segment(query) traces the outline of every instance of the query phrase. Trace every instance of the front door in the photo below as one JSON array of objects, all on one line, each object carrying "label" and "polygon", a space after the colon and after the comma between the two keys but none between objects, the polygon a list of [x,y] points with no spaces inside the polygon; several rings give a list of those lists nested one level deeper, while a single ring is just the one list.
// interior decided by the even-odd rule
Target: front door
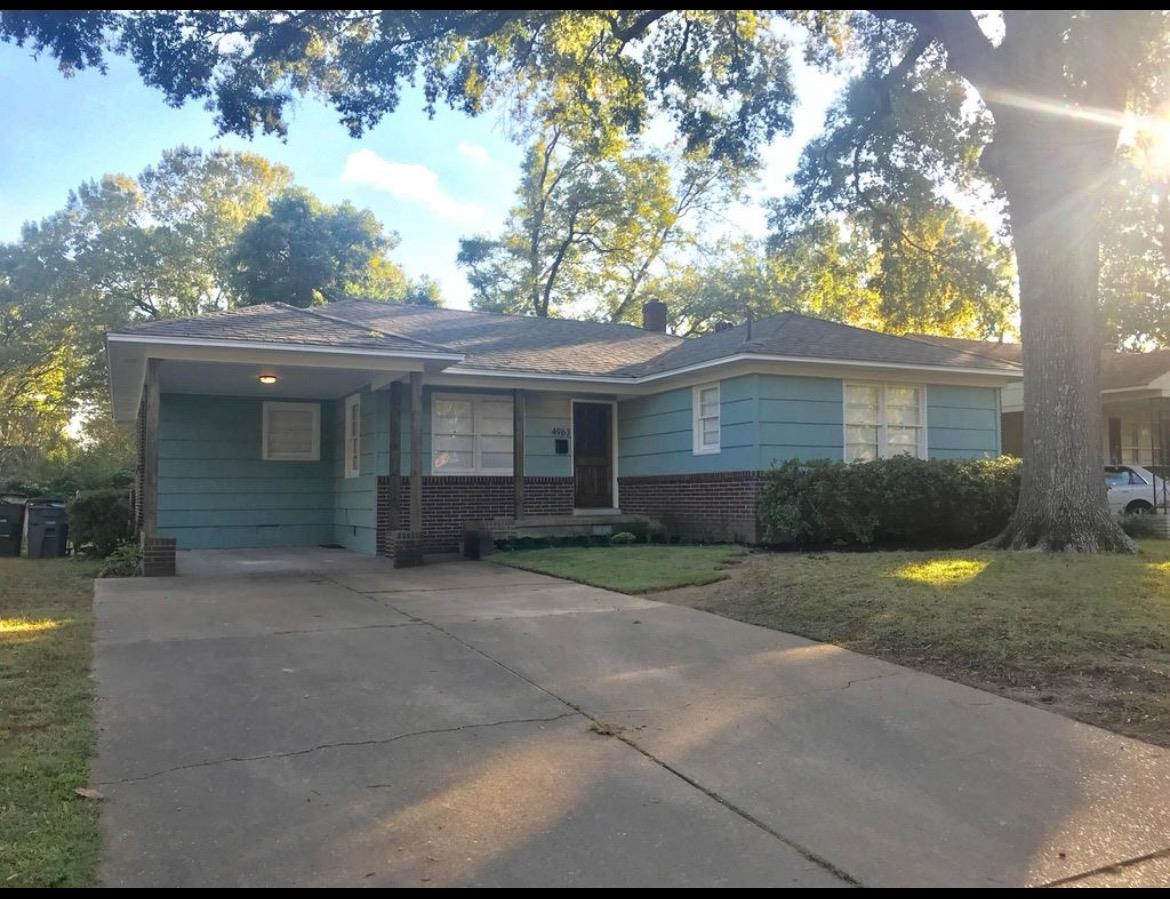
[{"label": "front door", "polygon": [[579,509],[613,509],[612,428],[612,418],[613,408],[610,404],[577,402],[573,404],[573,458],[575,489],[575,507]]}]

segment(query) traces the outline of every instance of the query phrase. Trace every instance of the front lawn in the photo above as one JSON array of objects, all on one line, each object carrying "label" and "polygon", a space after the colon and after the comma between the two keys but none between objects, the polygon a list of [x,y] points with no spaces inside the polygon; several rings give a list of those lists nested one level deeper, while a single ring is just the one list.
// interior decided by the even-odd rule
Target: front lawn
[{"label": "front lawn", "polygon": [[727,565],[744,554],[743,548],[732,545],[656,545],[649,544],[602,547],[567,547],[496,553],[490,559],[500,563],[626,593],[642,593],[715,582],[727,577]]},{"label": "front lawn", "polygon": [[1147,540],[1140,556],[1084,556],[982,551],[762,554],[749,556],[728,582],[655,597],[838,645],[1027,701],[1110,729],[1170,746],[1170,541]]},{"label": "front lawn", "polygon": [[96,802],[76,796],[74,789],[85,786],[94,743],[92,687],[90,677],[94,565],[66,559],[38,560],[0,557],[0,887],[86,886],[91,883],[99,845]]}]

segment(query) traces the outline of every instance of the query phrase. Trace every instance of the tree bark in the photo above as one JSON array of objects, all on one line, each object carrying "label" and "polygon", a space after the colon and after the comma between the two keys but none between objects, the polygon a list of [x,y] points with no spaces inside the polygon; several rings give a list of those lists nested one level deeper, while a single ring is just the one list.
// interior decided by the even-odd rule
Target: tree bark
[{"label": "tree bark", "polygon": [[1108,551],[1135,552],[1136,546],[1109,511],[1102,472],[1099,315],[1098,311],[1100,187],[1109,172],[1117,137],[1113,130],[1048,114],[1000,109],[996,111],[996,137],[985,153],[984,165],[999,177],[1007,196],[1019,278],[1024,377],[1023,451],[1021,491],[1016,511],[1003,533],[991,542],[1000,548],[1090,552]]}]

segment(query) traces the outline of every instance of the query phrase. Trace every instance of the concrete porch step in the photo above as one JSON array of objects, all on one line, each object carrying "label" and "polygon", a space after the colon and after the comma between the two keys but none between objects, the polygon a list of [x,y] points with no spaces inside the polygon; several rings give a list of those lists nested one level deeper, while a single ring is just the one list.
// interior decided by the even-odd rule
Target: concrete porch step
[{"label": "concrete porch step", "polygon": [[528,538],[578,537],[608,536],[627,530],[646,532],[661,530],[661,525],[646,515],[622,513],[618,512],[574,515],[543,515],[525,516],[518,520],[511,517],[503,517],[486,520],[468,522],[465,527],[465,533],[481,538],[480,542],[487,545],[500,540]]}]

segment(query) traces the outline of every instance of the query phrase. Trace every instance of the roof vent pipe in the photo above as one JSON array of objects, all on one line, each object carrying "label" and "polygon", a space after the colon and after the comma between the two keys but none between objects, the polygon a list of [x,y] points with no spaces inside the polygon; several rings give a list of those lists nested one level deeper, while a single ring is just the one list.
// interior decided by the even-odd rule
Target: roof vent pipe
[{"label": "roof vent pipe", "polygon": [[649,300],[642,305],[642,326],[644,330],[665,333],[667,329],[667,305],[659,300]]}]

